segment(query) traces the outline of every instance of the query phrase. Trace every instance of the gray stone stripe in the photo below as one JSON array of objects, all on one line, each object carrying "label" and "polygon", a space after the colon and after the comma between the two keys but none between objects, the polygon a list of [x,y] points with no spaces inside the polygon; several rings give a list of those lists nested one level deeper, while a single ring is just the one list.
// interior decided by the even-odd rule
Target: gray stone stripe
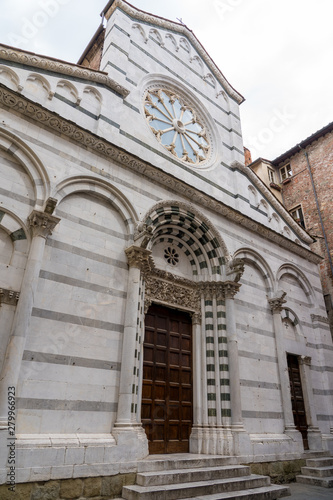
[{"label": "gray stone stripe", "polygon": [[35,201],[28,198],[20,195],[11,191],[5,190],[7,189],[0,188],[0,194],[9,198],[23,203],[33,207],[35,206]]},{"label": "gray stone stripe", "polygon": [[47,410],[78,411],[101,412],[117,412],[117,403],[113,402],[88,401],[76,400],[73,401],[67,400],[24,398],[17,398],[16,401],[18,409]]},{"label": "gray stone stripe", "polygon": [[319,344],[307,343],[307,347],[313,348],[316,349],[320,349],[329,350],[333,351],[333,346],[331,345]]},{"label": "gray stone stripe", "polygon": [[274,332],[271,332],[250,326],[237,323],[236,325],[237,329],[242,330],[246,331],[244,332],[249,332],[258,334],[266,337],[275,338],[275,336]]},{"label": "gray stone stripe", "polygon": [[[95,167],[90,164],[83,161],[73,156],[68,154],[62,153],[62,157],[67,159],[78,166],[90,171],[118,184],[126,187],[145,196],[150,200],[161,201],[160,197],[154,195],[151,191],[147,191],[143,189],[139,188],[134,184],[123,180],[113,175]],[[28,141],[38,146],[40,146],[52,153],[59,156],[59,151],[55,148],[47,144],[42,142],[35,138],[21,132],[16,129],[11,129],[13,132],[23,139]],[[13,198],[11,191],[8,196]],[[25,198],[21,201],[28,202]],[[41,200],[40,205],[44,204]],[[33,206],[35,204],[29,203]],[[0,195],[1,193],[1,187],[0,189]]]},{"label": "gray stone stripe", "polygon": [[265,286],[257,285],[259,284],[255,283],[245,280],[242,277],[239,282],[242,284],[246,284],[246,285],[251,287],[265,292],[269,291]]},{"label": "gray stone stripe", "polygon": [[280,384],[260,381],[250,380],[241,379],[240,381],[240,385],[246,387],[251,387],[263,389],[267,389],[280,390],[281,387]]},{"label": "gray stone stripe", "polygon": [[330,421],[332,420],[333,422],[333,416],[328,415],[324,415],[321,414],[317,415],[317,420],[320,421]]},{"label": "gray stone stripe", "polygon": [[105,256],[98,254],[94,252],[88,251],[81,248],[52,239],[48,238],[45,245],[51,246],[50,247],[69,252],[69,253],[82,256],[95,261],[100,262],[116,267],[124,269],[129,269],[127,263]]},{"label": "gray stone stripe", "polygon": [[[229,128],[224,125],[218,121],[219,120],[214,119],[214,122],[221,127],[230,133],[234,133],[240,137],[242,137],[240,133],[232,128]],[[234,169],[233,169],[231,170],[236,170]]]},{"label": "gray stone stripe", "polygon": [[317,366],[311,365],[310,368],[311,370],[319,372],[323,372],[328,371],[333,373],[333,367],[331,366]]},{"label": "gray stone stripe", "polygon": [[236,304],[239,306],[244,307],[248,309],[249,308],[252,310],[266,312],[264,313],[268,313],[270,312],[269,309],[268,302],[266,307],[258,306],[260,305],[256,304],[238,299],[234,299]]},{"label": "gray stone stripe", "polygon": [[124,328],[123,325],[108,322],[97,319],[93,319],[59,312],[47,310],[45,309],[33,308],[32,312],[32,316],[42,318],[44,319],[57,321],[85,326],[93,328],[105,330],[122,333]]},{"label": "gray stone stripe", "polygon": [[40,278],[77,287],[86,289],[100,293],[104,293],[113,296],[123,298],[127,298],[127,293],[122,291],[106,287],[92,283],[80,280],[63,275],[58,274],[43,270],[41,270],[39,276]]},{"label": "gray stone stripe", "polygon": [[333,397],[333,389],[313,389],[313,394],[318,395],[324,395],[322,396],[332,395]]},{"label": "gray stone stripe", "polygon": [[120,363],[108,361],[85,358],[73,356],[69,356],[49,353],[29,351],[30,350],[25,350],[23,354],[22,360],[27,361],[56,364],[82,367],[98,369],[120,371]]},{"label": "gray stone stripe", "polygon": [[252,359],[254,359],[258,361],[265,361],[275,363],[277,363],[277,358],[272,356],[262,354],[258,353],[253,353],[245,351],[239,350],[239,356],[242,357]]},{"label": "gray stone stripe", "polygon": [[283,413],[281,412],[274,412],[254,411],[245,411],[247,410],[243,411],[242,410],[242,414],[243,418],[247,418],[266,419],[282,419],[283,417]]},{"label": "gray stone stripe", "polygon": [[126,241],[130,238],[128,235],[110,229],[100,225],[86,220],[68,213],[57,209],[57,215],[63,219],[71,221],[98,231]]}]

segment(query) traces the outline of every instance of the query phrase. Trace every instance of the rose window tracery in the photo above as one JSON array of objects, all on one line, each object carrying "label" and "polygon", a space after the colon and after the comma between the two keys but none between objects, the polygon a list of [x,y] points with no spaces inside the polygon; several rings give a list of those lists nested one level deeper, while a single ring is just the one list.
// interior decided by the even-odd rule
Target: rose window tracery
[{"label": "rose window tracery", "polygon": [[179,97],[174,92],[164,89],[162,89],[148,91],[145,99],[145,114],[149,124],[158,141],[169,151],[175,156],[183,161],[193,164],[199,164],[203,162],[208,158],[210,151],[210,145],[205,126],[198,117],[196,112]]}]

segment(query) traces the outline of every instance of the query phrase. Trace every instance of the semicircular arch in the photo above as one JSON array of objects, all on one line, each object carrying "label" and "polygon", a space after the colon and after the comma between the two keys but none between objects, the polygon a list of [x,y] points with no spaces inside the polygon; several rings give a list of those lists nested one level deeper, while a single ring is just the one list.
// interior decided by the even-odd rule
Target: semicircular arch
[{"label": "semicircular arch", "polygon": [[270,267],[260,254],[253,250],[249,248],[241,248],[235,252],[233,258],[239,258],[243,260],[245,264],[250,264],[258,270],[262,277],[265,284],[267,294],[273,292],[275,282],[273,273]]},{"label": "semicircular arch", "polygon": [[288,263],[281,265],[277,272],[276,279],[278,285],[283,276],[289,275],[296,280],[308,299],[310,305],[315,305],[315,296],[313,288],[309,281],[302,271],[298,267],[291,263]]},{"label": "semicircular arch", "polygon": [[135,221],[139,219],[134,208],[127,198],[116,188],[107,182],[102,180],[87,176],[88,177],[77,176],[79,177],[73,177],[59,183],[56,188],[54,196],[59,202],[59,204],[69,195],[81,192],[89,193],[104,199],[115,209],[119,212],[127,229],[128,236],[133,239]]}]

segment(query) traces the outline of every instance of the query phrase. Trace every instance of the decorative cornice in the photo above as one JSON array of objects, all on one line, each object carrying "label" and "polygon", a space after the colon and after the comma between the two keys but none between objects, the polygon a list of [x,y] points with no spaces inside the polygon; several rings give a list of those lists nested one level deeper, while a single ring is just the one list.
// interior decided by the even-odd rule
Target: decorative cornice
[{"label": "decorative cornice", "polygon": [[130,91],[109,77],[107,73],[90,69],[88,68],[50,58],[45,57],[32,53],[16,49],[0,44],[0,59],[18,63],[41,69],[58,73],[62,75],[66,75],[86,80],[90,82],[96,82],[104,85],[125,98],[129,95]]},{"label": "decorative cornice", "polygon": [[299,237],[300,239],[309,244],[313,242],[313,238],[304,230],[302,228],[289,213],[277,199],[267,187],[255,173],[252,169],[237,161],[234,161],[231,166],[237,169],[245,174],[258,189],[262,192],[279,215],[284,218],[288,218],[288,224]]},{"label": "decorative cornice", "polygon": [[313,322],[319,322],[327,324],[329,324],[329,319],[326,317],[320,315],[312,314],[311,313],[311,318]]},{"label": "decorative cornice", "polygon": [[220,83],[229,96],[239,104],[241,104],[245,100],[243,96],[236,91],[227,80],[215,63],[195,36],[192,31],[188,29],[185,25],[176,23],[160,17],[155,16],[145,12],[138,10],[126,2],[119,0],[114,0],[110,7],[106,6],[104,12],[106,19],[109,19],[116,8],[120,8],[122,10],[132,18],[147,23],[181,34],[185,35],[186,37],[191,43],[202,59]]},{"label": "decorative cornice", "polygon": [[280,291],[279,290],[272,298],[268,298],[268,302],[270,306],[271,310],[273,314],[277,313],[281,313],[283,309],[283,304],[287,302],[284,298],[286,296],[286,292]]},{"label": "decorative cornice", "polygon": [[150,272],[153,268],[154,265],[152,259],[151,255],[151,251],[143,248],[133,245],[125,250],[126,257],[127,255],[128,263],[129,267],[139,268],[144,273]]},{"label": "decorative cornice", "polygon": [[85,147],[90,148],[94,153],[99,154],[132,170],[137,174],[159,183],[168,189],[191,200],[192,203],[202,206],[219,214],[237,224],[260,235],[267,240],[272,241],[311,262],[318,264],[322,261],[321,257],[309,250],[291,241],[263,225],[208,195],[151,165],[141,160],[135,156],[84,129],[37,104],[0,84],[0,104],[5,106],[23,115],[40,123],[42,127],[46,127],[52,131],[61,134]]},{"label": "decorative cornice", "polygon": [[40,236],[46,239],[51,234],[55,227],[59,222],[60,218],[54,216],[46,213],[34,210],[28,218],[29,223],[32,233],[33,237]]},{"label": "decorative cornice", "polygon": [[0,305],[5,304],[16,306],[20,295],[20,293],[15,291],[2,288],[0,288]]}]

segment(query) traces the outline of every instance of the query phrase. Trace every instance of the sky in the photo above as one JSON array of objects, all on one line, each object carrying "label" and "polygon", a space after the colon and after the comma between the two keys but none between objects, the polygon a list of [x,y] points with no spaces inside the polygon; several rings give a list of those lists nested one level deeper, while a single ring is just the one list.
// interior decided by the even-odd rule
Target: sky
[{"label": "sky", "polygon": [[[180,19],[191,29],[229,82],[246,99],[240,108],[244,143],[251,151],[253,160],[260,156],[271,161],[333,120],[332,90],[333,74],[333,0],[325,0],[204,0],[132,0],[132,4],[142,10],[176,21]],[[37,53],[76,63],[102,20],[100,14],[108,0],[0,0],[0,43],[17,47]]]}]

